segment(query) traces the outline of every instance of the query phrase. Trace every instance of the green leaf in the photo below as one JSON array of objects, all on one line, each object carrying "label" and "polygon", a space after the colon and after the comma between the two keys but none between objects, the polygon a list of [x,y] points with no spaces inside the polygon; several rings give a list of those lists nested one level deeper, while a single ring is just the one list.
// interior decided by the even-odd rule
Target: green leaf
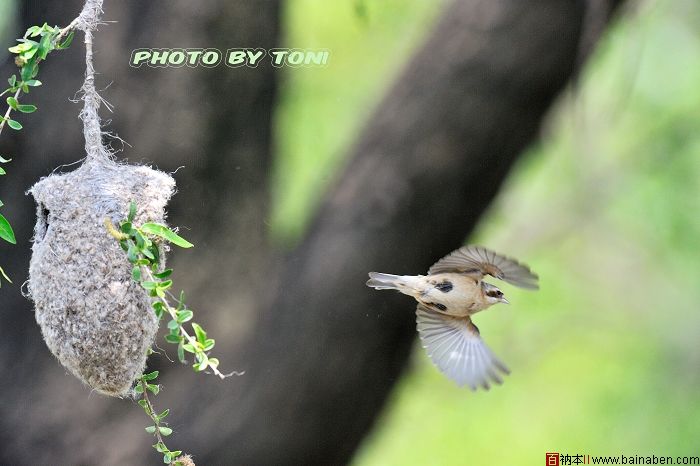
[{"label": "green leaf", "polygon": [[158,377],[159,373],[159,371],[154,371],[152,372],[143,374],[141,378],[142,380],[147,381],[153,380]]},{"label": "green leaf", "polygon": [[139,394],[142,393],[143,393],[143,387],[139,382],[134,388],[134,392]]},{"label": "green leaf", "polygon": [[30,39],[24,38],[22,39],[17,39],[18,42],[29,45],[30,47],[34,47],[38,45],[38,42],[35,41]]},{"label": "green leaf", "polygon": [[[6,274],[2,267],[0,267],[0,276],[1,276],[8,282],[12,284],[12,282],[8,276]],[[1,285],[1,280],[0,282],[0,287]]]},{"label": "green leaf", "polygon": [[0,163],[7,163],[11,162],[12,159],[4,159],[1,155],[0,158]]},{"label": "green leaf", "polygon": [[167,269],[162,272],[154,274],[154,277],[161,279],[163,279],[169,277],[173,272],[173,270],[171,269]]},{"label": "green leaf", "polygon": [[137,247],[141,250],[142,250],[147,247],[147,238],[137,230],[133,230],[131,233],[133,237],[135,240]]},{"label": "green leaf", "polygon": [[177,344],[181,342],[181,338],[179,335],[175,335],[169,334],[164,337],[166,341],[170,343]]},{"label": "green leaf", "polygon": [[143,248],[142,250],[141,248],[141,253],[152,261],[155,262],[155,256],[150,248]]},{"label": "green leaf", "polygon": [[186,362],[183,345],[180,342],[177,349],[178,359],[181,363],[185,363]]},{"label": "green leaf", "polygon": [[48,35],[44,35],[40,41],[38,48],[39,53],[39,57],[43,60],[45,59],[52,49],[51,44],[52,36],[47,34]]},{"label": "green leaf", "polygon": [[16,244],[16,240],[14,232],[8,220],[0,213],[0,238],[12,244]]},{"label": "green leaf", "polygon": [[203,358],[200,362],[194,364],[194,370],[198,372],[205,371],[208,366],[208,360],[207,358]]},{"label": "green leaf", "polygon": [[159,430],[162,435],[167,436],[171,435],[173,431],[172,429],[167,427],[162,426],[158,428],[160,429]]},{"label": "green leaf", "polygon": [[129,223],[133,222],[137,212],[137,208],[136,203],[132,201],[129,206],[129,211],[128,215],[127,220]]},{"label": "green leaf", "polygon": [[193,311],[189,310],[183,310],[177,312],[177,322],[181,324],[186,322],[192,319],[194,314]]},{"label": "green leaf", "polygon": [[183,347],[184,351],[186,351],[190,353],[196,353],[196,350],[192,344],[188,343],[184,344],[183,343]]},{"label": "green leaf", "polygon": [[129,242],[129,244],[127,252],[127,258],[129,262],[133,264],[134,263],[139,259],[139,255],[138,251],[136,247],[133,243]]},{"label": "green leaf", "polygon": [[8,83],[11,87],[15,87],[15,85],[17,81],[17,76],[13,74],[9,79],[8,77]]},{"label": "green leaf", "polygon": [[154,262],[158,262],[160,259],[160,249],[158,245],[151,241],[150,244],[149,248],[152,253],[154,257]]},{"label": "green leaf", "polygon": [[56,48],[60,50],[65,49],[67,49],[71,44],[73,40],[74,36],[74,31],[71,31],[66,37],[64,41],[59,44],[58,44]]},{"label": "green leaf", "polygon": [[199,343],[204,344],[207,338],[207,335],[205,331],[201,326],[196,323],[192,323],[191,325],[195,332],[197,340]]},{"label": "green leaf", "polygon": [[203,351],[209,351],[214,348],[215,344],[215,340],[213,339],[207,339],[203,344]]},{"label": "green leaf", "polygon": [[167,325],[168,328],[172,330],[173,329],[177,329],[179,328],[179,324],[178,321],[174,320],[170,320]]},{"label": "green leaf", "polygon": [[163,459],[163,463],[165,464],[169,464],[172,462],[172,458],[171,454],[167,453],[169,454],[164,454]]},{"label": "green leaf", "polygon": [[[31,43],[25,42],[9,48],[9,52],[16,54],[21,54],[19,53],[25,52],[31,49],[33,46]],[[34,44],[36,44],[36,42],[32,41]]]},{"label": "green leaf", "polygon": [[134,266],[132,270],[132,277],[134,281],[139,282],[141,281],[141,270],[139,266]]},{"label": "green leaf", "polygon": [[29,63],[25,65],[21,69],[20,73],[20,77],[22,81],[26,83],[28,80],[32,79],[35,74],[36,66],[36,64]]},{"label": "green leaf", "polygon": [[216,369],[218,366],[220,362],[219,362],[218,358],[209,358],[208,363],[208,364],[212,369]]},{"label": "green leaf", "polygon": [[120,224],[119,228],[121,232],[127,234],[131,234],[133,228],[131,223],[129,222],[124,222]]},{"label": "green leaf", "polygon": [[0,176],[5,175],[6,173],[6,171],[2,168],[0,166]]},{"label": "green leaf", "polygon": [[169,409],[165,409],[164,411],[159,414],[157,416],[159,420],[164,418],[168,416],[169,414]]},{"label": "green leaf", "polygon": [[31,79],[33,80],[28,80],[23,83],[27,85],[28,86],[33,87],[37,87],[42,85],[42,82],[38,80],[35,80]]},{"label": "green leaf", "polygon": [[21,54],[21,55],[24,59],[29,60],[30,60],[36,55],[39,50],[40,49],[34,48],[31,49]]},{"label": "green leaf", "polygon": [[190,248],[195,246],[177,234],[164,225],[156,223],[146,223],[141,228],[142,231],[148,234],[160,237],[177,246],[184,248]]},{"label": "green leaf", "polygon": [[17,110],[18,108],[18,102],[16,98],[14,97],[7,97],[6,100],[7,104],[14,110]]},{"label": "green leaf", "polygon": [[38,36],[41,32],[41,28],[38,26],[33,26],[29,28],[28,28],[24,36],[24,38],[29,37],[29,36],[34,37]]},{"label": "green leaf", "polygon": [[171,288],[173,283],[172,280],[167,280],[159,283],[158,288],[160,290],[165,291]]},{"label": "green leaf", "polygon": [[13,129],[16,130],[21,130],[23,127],[20,123],[15,120],[9,119],[7,121],[8,126]]},{"label": "green leaf", "polygon": [[152,384],[147,384],[147,389],[153,393],[155,395],[159,394],[160,388],[158,385]]},{"label": "green leaf", "polygon": [[154,308],[155,313],[159,320],[161,319],[165,312],[165,308],[163,304],[160,302],[155,302],[152,304],[153,310]]},{"label": "green leaf", "polygon": [[36,111],[37,109],[38,108],[34,105],[30,104],[26,104],[22,105],[18,105],[17,111],[18,110],[23,113],[32,113]]},{"label": "green leaf", "polygon": [[145,428],[145,429],[147,433],[154,434],[156,429],[156,426],[149,426]]}]

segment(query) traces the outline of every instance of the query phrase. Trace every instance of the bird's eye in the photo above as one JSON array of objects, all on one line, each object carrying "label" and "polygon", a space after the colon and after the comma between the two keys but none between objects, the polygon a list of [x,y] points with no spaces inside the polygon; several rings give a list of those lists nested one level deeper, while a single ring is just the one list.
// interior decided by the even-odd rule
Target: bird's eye
[{"label": "bird's eye", "polygon": [[449,292],[453,289],[453,285],[450,281],[446,280],[445,279],[442,283],[435,284],[435,288],[444,293],[448,293]]}]

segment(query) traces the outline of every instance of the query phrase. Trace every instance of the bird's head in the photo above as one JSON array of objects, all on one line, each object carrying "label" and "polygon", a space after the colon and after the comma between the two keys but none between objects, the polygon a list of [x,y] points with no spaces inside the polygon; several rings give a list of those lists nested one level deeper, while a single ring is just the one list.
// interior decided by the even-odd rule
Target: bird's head
[{"label": "bird's head", "polygon": [[503,293],[499,288],[495,286],[485,282],[481,282],[482,290],[487,302],[491,305],[498,303],[502,303],[509,304],[509,301],[505,297]]}]

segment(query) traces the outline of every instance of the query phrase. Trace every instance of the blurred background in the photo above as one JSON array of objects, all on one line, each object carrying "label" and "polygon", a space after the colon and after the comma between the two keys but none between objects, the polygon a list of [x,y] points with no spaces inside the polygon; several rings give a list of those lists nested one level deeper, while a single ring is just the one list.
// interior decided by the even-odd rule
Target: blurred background
[{"label": "blurred background", "polygon": [[[564,94],[549,116],[540,139],[519,162],[498,197],[467,242],[486,245],[525,260],[541,277],[541,291],[532,294],[504,284],[513,305],[493,308],[476,319],[493,350],[511,365],[513,375],[488,393],[468,393],[443,377],[416,343],[409,370],[396,389],[384,414],[352,463],[356,466],[388,465],[540,464],[546,451],[592,454],[696,454],[700,421],[700,5],[697,1],[635,1],[607,33],[577,83]],[[279,148],[274,226],[283,239],[295,238],[313,207],[316,194],[331,177],[346,144],[401,62],[439,9],[439,2],[360,2],[365,15],[329,23],[331,5],[308,0],[289,3],[287,42],[333,49],[333,64],[324,70],[287,71],[277,117]],[[385,80],[369,79],[364,66],[380,71]],[[376,43],[384,43],[393,53],[372,49]]]},{"label": "blurred background", "polygon": [[[545,452],[599,455],[697,455],[700,430],[700,73],[700,4],[695,0],[641,0],[627,3],[600,41],[585,66],[551,107],[536,139],[515,164],[500,191],[465,242],[481,244],[521,259],[540,275],[541,291],[533,293],[503,285],[512,306],[499,306],[475,319],[491,348],[513,370],[503,386],[475,394],[455,386],[432,366],[415,338],[409,364],[351,461],[354,466],[421,465],[541,464]],[[347,0],[340,2],[289,0],[280,9],[281,46],[330,49],[329,66],[280,70],[271,126],[272,150],[269,213],[265,228],[277,250],[292,251],[300,243],[369,117],[431,30],[447,2],[414,0]],[[0,0],[0,36],[8,41],[14,2]],[[395,309],[360,310],[357,317],[371,319]],[[245,334],[246,323],[231,329],[232,334]],[[405,304],[397,313],[412,310],[412,303],[398,299]],[[387,272],[419,273],[423,270],[382,270]],[[112,95],[118,114],[123,104]],[[121,136],[134,140],[127,130],[119,130]],[[223,49],[229,44],[207,44]],[[179,439],[186,450],[187,437]]]}]

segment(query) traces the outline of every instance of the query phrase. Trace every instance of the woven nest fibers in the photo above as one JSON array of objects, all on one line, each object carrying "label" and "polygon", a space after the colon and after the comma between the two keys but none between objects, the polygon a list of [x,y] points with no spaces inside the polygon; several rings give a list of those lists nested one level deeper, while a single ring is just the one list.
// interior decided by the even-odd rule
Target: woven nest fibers
[{"label": "woven nest fibers", "polygon": [[144,166],[120,165],[110,160],[90,160],[73,172],[45,177],[29,190],[37,202],[37,221],[30,265],[29,292],[35,306],[35,314],[48,348],[71,373],[99,392],[113,396],[130,395],[132,385],[144,370],[148,347],[152,344],[158,325],[147,294],[131,277],[131,267],[118,243],[105,229],[104,220],[109,217],[115,224],[126,218],[131,200],[137,204],[138,210],[134,223],[157,222],[164,223],[165,207],[174,190],[174,179],[166,174]]}]

